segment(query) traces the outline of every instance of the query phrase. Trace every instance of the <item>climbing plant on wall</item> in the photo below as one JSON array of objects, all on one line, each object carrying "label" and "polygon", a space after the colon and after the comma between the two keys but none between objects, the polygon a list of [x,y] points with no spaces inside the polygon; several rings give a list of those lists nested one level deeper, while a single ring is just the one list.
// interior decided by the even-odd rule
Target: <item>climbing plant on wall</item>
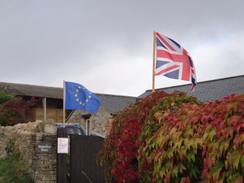
[{"label": "climbing plant on wall", "polygon": [[1,90],[3,91],[0,91],[0,104],[2,104],[8,101],[9,100],[13,99],[14,97],[14,95],[10,93],[5,90]]},{"label": "climbing plant on wall", "polygon": [[[176,114],[170,114],[168,110],[154,113],[155,120],[162,124],[159,130],[150,138],[146,140],[146,145],[139,150],[139,170],[141,173],[141,179],[145,182],[160,182],[163,180],[166,182],[193,182],[197,180],[207,182],[242,182],[244,174],[244,95],[237,96],[233,94],[220,101],[211,102],[203,106],[186,105]],[[145,169],[148,170],[145,174]]]},{"label": "climbing plant on wall", "polygon": [[[153,130],[157,130],[161,125],[154,126],[152,131],[147,131],[146,127],[142,130],[143,125],[152,120],[150,120],[153,107],[159,103],[164,104],[162,108],[169,109],[175,111],[180,107],[182,103],[186,102],[195,103],[199,103],[196,98],[187,96],[185,93],[180,92],[176,92],[169,94],[161,91],[153,93],[149,96],[144,99],[137,102],[133,105],[129,107],[117,114],[112,123],[112,128],[108,136],[105,140],[105,145],[103,150],[101,151],[100,156],[101,161],[106,163],[108,169],[106,178],[108,182],[130,182],[137,181],[139,177],[138,170],[137,160],[138,152],[139,147],[145,142],[138,137],[142,136],[142,139],[149,135],[153,133]],[[171,97],[171,103],[166,102],[161,102],[164,98]]]},{"label": "climbing plant on wall", "polygon": [[100,152],[100,160],[108,166],[106,178],[107,182],[151,182],[155,183],[160,182],[194,182],[198,181],[211,182],[231,182],[241,183],[244,175],[244,95],[234,95],[228,96],[220,100],[203,104],[194,98],[180,92],[176,92],[172,94],[168,94],[164,92],[156,92],[119,113],[114,119],[110,133],[108,137],[105,141],[104,149]]},{"label": "climbing plant on wall", "polygon": [[18,123],[23,123],[28,122],[28,118],[32,116],[30,115],[33,115],[33,111],[31,109],[36,103],[37,100],[33,98],[29,100],[24,100],[24,99],[20,97],[16,97],[12,99],[11,99],[0,105],[0,125],[6,126],[9,125],[14,125]]}]

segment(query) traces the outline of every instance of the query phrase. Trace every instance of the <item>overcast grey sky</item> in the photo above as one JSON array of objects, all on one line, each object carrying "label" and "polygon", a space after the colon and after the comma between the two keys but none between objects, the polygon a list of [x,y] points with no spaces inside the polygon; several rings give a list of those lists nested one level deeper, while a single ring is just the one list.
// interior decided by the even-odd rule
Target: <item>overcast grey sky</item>
[{"label": "overcast grey sky", "polygon": [[[134,96],[138,96],[146,90],[152,88],[152,68],[153,34],[154,30],[173,39],[182,45],[191,55],[195,64],[198,82],[244,74],[244,0],[238,0],[128,0],[76,0],[72,1],[64,0],[0,0],[0,81],[47,86],[62,87],[63,80],[80,83],[93,92],[98,93]],[[176,80],[161,76],[156,76],[156,88],[190,83],[184,81]]]}]

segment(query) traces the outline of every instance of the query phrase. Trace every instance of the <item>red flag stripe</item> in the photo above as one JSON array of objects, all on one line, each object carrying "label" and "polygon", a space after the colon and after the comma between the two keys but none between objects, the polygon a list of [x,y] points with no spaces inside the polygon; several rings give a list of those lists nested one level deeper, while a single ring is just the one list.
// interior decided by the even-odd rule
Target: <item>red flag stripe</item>
[{"label": "red flag stripe", "polygon": [[162,70],[154,75],[161,75],[161,74],[171,70],[174,69],[178,68],[180,66],[176,65],[174,65],[172,66]]},{"label": "red flag stripe", "polygon": [[171,61],[172,59],[172,57],[170,53],[164,50],[157,50],[157,57],[166,58],[170,59]]}]

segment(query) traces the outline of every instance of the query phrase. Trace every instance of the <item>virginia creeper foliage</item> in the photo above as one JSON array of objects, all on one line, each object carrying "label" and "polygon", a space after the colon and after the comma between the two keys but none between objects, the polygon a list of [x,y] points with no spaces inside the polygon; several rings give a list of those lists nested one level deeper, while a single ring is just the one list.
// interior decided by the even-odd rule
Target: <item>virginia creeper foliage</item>
[{"label": "virginia creeper foliage", "polygon": [[32,112],[31,108],[35,105],[37,100],[33,98],[29,100],[23,100],[23,98],[21,97],[16,97],[12,99],[11,99],[4,103],[0,105],[0,125],[6,126],[9,125],[14,125],[18,123],[23,123],[28,122],[29,117],[31,117],[32,113]]},{"label": "virginia creeper foliage", "polygon": [[201,103],[194,98],[180,92],[176,92],[172,94],[168,94],[164,92],[156,92],[151,95],[122,111],[114,118],[111,131],[105,141],[104,148],[100,153],[100,160],[108,166],[106,178],[107,182],[130,183],[130,182],[153,183],[169,182],[172,183],[179,182],[184,183],[197,182],[242,183],[244,175],[244,95],[231,95],[215,102]]},{"label": "virginia creeper foliage", "polygon": [[[133,105],[121,111],[117,115],[113,120],[112,124],[112,128],[108,136],[105,140],[105,145],[103,149],[100,154],[100,159],[105,162],[108,168],[106,178],[108,182],[114,182],[118,183],[123,182],[129,182],[138,181],[139,176],[138,171],[137,159],[139,146],[140,147],[144,141],[140,141],[139,138],[141,136],[142,130],[143,125],[148,122],[152,109],[163,99],[167,97],[173,96],[178,99],[185,98],[189,98],[177,103],[172,102],[172,104],[165,104],[164,108],[169,108],[173,110],[181,105],[182,101],[186,102],[190,99],[194,104],[198,101],[193,97],[186,96],[186,94],[182,92],[176,92],[169,94],[161,91],[159,92],[154,92],[149,96],[142,100],[138,101]],[[159,128],[159,126],[154,129]]]}]

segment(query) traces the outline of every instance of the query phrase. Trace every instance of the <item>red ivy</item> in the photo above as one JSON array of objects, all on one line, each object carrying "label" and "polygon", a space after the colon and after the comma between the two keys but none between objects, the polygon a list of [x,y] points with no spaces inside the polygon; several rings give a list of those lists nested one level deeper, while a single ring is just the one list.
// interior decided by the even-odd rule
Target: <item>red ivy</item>
[{"label": "red ivy", "polygon": [[33,98],[29,100],[25,100],[21,97],[16,97],[0,105],[0,124],[4,126],[9,125],[14,125],[18,123],[23,123],[28,122],[28,118],[32,116],[33,115],[33,111],[31,109],[36,103],[37,100]]},{"label": "red ivy", "polygon": [[105,141],[104,149],[100,153],[100,159],[106,163],[108,168],[107,171],[107,181],[110,182],[122,183],[123,182],[132,182],[138,180],[138,166],[137,162],[138,150],[139,146],[144,142],[139,141],[139,137],[142,131],[142,126],[147,122],[153,107],[157,105],[162,99],[175,95],[185,95],[185,93],[180,92],[176,92],[169,94],[163,91],[158,91],[160,92],[155,92],[150,95],[142,100],[138,101],[133,105],[119,112],[117,116],[113,120],[112,124],[112,128],[108,136]]},{"label": "red ivy", "polygon": [[[198,156],[198,149],[204,160],[204,165],[202,173],[201,171],[203,181],[212,182],[219,180],[230,181],[236,181],[240,180],[240,176],[244,169],[240,159],[243,155],[244,131],[244,95],[239,96],[233,95],[226,97],[222,100],[208,103],[201,106],[196,105],[201,104],[194,99],[179,92],[169,94],[162,92],[156,92],[142,100],[138,101],[133,105],[119,112],[113,120],[111,130],[105,141],[103,150],[99,154],[100,160],[107,165],[106,182],[123,183],[135,182],[139,179],[149,182],[152,180],[156,182],[158,177],[163,176],[168,181],[181,179],[182,182],[189,182],[193,176],[200,174],[194,170],[197,168],[194,159]],[[176,144],[173,151],[177,152],[178,156],[164,156],[168,161],[163,165],[154,166],[154,174],[149,175],[152,171],[150,164],[150,159],[157,163],[161,162],[158,158],[162,156],[162,150],[166,151],[170,149],[169,141]],[[178,166],[180,159],[188,162],[183,166],[187,166],[187,171],[181,171],[185,174],[178,175],[177,169],[171,170],[165,173],[160,166],[167,166],[167,162],[171,166],[175,168],[174,165]],[[138,154],[138,150],[142,147],[146,148],[147,144],[152,147],[152,153],[144,156]],[[182,144],[179,138],[180,133],[185,133],[181,138],[187,137],[188,143]],[[173,138],[166,140],[159,135],[166,135],[170,134]],[[140,166],[141,171],[139,175],[137,158],[142,158]],[[165,144],[164,150],[160,145],[158,150],[155,144]],[[144,143],[150,138],[151,144]],[[193,147],[189,149],[184,149],[189,146]],[[176,147],[183,147],[183,149],[178,149]],[[148,162],[142,159],[147,158]],[[143,178],[138,176],[144,176],[142,174],[146,175]]]}]

